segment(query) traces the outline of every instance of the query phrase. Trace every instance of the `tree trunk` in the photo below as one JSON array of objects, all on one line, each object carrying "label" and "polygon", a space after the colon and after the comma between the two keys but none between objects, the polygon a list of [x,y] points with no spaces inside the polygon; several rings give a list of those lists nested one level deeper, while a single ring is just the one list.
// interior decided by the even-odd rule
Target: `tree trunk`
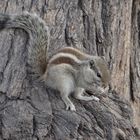
[{"label": "tree trunk", "polygon": [[136,140],[140,139],[140,0],[134,0],[59,0],[6,0],[4,1],[0,0],[0,12],[10,14],[19,13],[25,10],[31,12],[35,12],[44,19],[49,27],[51,36],[49,53],[58,48],[66,46],[71,46],[82,49],[85,52],[95,55],[105,56],[105,57],[109,64],[112,79],[111,84],[112,91],[98,103],[94,101],[86,102],[77,100],[72,98],[77,110],[76,112],[66,111],[64,104],[57,92],[46,88],[43,83],[32,79],[27,70],[27,50],[28,46],[27,35],[23,30],[13,29],[4,30],[0,32],[0,139],[5,140],[88,140]]}]

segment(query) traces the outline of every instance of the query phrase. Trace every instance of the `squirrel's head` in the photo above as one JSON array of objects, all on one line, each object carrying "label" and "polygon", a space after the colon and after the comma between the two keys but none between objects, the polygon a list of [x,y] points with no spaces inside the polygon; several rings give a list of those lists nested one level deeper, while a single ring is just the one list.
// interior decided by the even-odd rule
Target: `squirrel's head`
[{"label": "squirrel's head", "polygon": [[107,87],[110,81],[110,73],[106,62],[103,58],[96,56],[92,57],[91,59],[84,62],[81,67],[80,72],[82,74],[83,80],[85,83],[92,85],[90,84],[96,84],[105,88],[106,87]]},{"label": "squirrel's head", "polygon": [[96,69],[95,71],[95,67],[94,62],[93,60],[86,60],[88,61],[83,61],[81,65],[80,66],[80,71],[79,69],[80,75],[81,76],[77,78],[80,78],[79,83],[80,81],[82,82],[82,86],[85,86],[85,88],[94,84],[96,84],[100,86],[101,84],[101,75],[99,71],[98,73]]},{"label": "squirrel's head", "polygon": [[105,87],[107,87],[109,85],[111,78],[110,72],[106,61],[103,57],[95,56],[94,57],[92,60],[94,64],[93,67],[93,68],[96,74],[100,77],[102,86]]}]

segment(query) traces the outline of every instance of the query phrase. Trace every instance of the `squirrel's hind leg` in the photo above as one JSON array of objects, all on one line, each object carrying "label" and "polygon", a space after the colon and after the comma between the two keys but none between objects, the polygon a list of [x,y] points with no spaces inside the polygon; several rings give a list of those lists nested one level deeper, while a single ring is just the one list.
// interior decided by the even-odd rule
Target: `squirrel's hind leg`
[{"label": "squirrel's hind leg", "polygon": [[76,111],[76,109],[74,105],[71,101],[68,96],[69,94],[68,92],[68,94],[65,92],[61,92],[60,95],[61,93],[61,97],[64,102],[66,106],[66,110],[70,110],[69,109],[72,111]]}]

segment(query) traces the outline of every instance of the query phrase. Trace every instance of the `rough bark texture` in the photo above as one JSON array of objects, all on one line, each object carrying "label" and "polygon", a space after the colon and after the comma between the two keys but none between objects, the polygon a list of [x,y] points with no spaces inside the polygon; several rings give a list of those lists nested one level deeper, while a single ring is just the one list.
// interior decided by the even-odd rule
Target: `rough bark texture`
[{"label": "rough bark texture", "polygon": [[112,87],[113,91],[109,93],[107,97],[102,99],[99,103],[94,101],[88,102],[79,101],[73,98],[72,99],[78,112],[65,111],[65,107],[63,102],[57,92],[46,88],[43,83],[32,80],[32,79],[27,71],[27,57],[28,43],[26,33],[21,30],[4,30],[0,32],[0,139],[5,140],[77,140],[75,139],[84,140],[136,140],[140,139],[140,72],[140,0],[4,0],[0,0],[0,12],[5,13],[19,13],[25,10],[35,12],[45,20],[50,29],[51,43],[49,52],[51,53],[54,49],[66,46],[72,46],[94,55],[104,55],[106,58],[109,64],[112,76]]}]

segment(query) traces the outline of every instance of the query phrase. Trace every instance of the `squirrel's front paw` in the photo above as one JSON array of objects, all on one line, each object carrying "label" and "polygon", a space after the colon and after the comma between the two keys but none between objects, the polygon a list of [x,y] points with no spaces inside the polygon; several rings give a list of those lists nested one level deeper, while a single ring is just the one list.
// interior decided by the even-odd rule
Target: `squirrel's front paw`
[{"label": "squirrel's front paw", "polygon": [[95,95],[90,96],[92,97],[92,99],[98,102],[100,99],[99,98],[94,96]]},{"label": "squirrel's front paw", "polygon": [[100,93],[104,93],[105,91],[105,89],[101,87],[98,87],[98,91],[99,89]]}]

